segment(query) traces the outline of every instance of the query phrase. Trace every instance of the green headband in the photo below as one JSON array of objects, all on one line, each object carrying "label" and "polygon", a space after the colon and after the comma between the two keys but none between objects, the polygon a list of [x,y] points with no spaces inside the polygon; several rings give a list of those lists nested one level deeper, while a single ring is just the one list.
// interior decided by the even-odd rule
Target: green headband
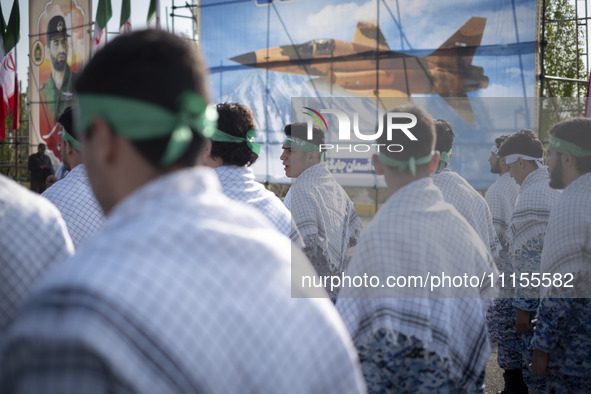
[{"label": "green headband", "polygon": [[382,153],[378,153],[378,160],[383,164],[387,166],[394,167],[401,171],[404,171],[408,165],[411,174],[415,179],[416,175],[416,166],[429,163],[433,156],[434,152],[431,152],[430,154],[421,158],[417,159],[410,157],[410,159],[402,161],[400,160],[396,160]]},{"label": "green headband", "polygon": [[246,142],[248,146],[255,154],[259,155],[261,146],[253,141],[256,136],[256,130],[252,129],[247,132],[245,138],[230,135],[218,129],[217,129],[214,134],[209,138],[213,141],[220,142],[224,142],[239,143]]},{"label": "green headband", "polygon": [[90,128],[95,118],[102,117],[113,127],[115,132],[127,139],[141,141],[171,136],[160,163],[165,167],[175,162],[186,150],[193,138],[191,128],[195,130],[205,138],[211,137],[214,133],[218,116],[215,107],[207,104],[202,97],[192,92],[185,92],[178,98],[177,110],[173,112],[159,105],[136,99],[117,96],[94,94],[81,94],[78,98],[78,104],[76,114],[76,120],[77,130],[85,134]]},{"label": "green headband", "polygon": [[444,151],[440,152],[440,158],[439,169],[444,169],[450,162],[450,152],[447,152]]},{"label": "green headband", "polygon": [[552,136],[549,142],[548,149],[553,150],[559,153],[565,153],[567,152],[571,154],[576,157],[587,157],[591,156],[591,151],[581,147],[573,143],[566,141],[554,136]]},{"label": "green headband", "polygon": [[63,128],[61,136],[62,141],[66,141],[70,143],[70,144],[76,151],[80,151],[81,149],[81,145],[79,141],[78,141],[69,133]]},{"label": "green headband", "polygon": [[285,145],[291,146],[306,152],[319,152],[321,160],[324,161],[326,160],[326,152],[321,152],[321,151],[319,146],[305,140],[295,137],[291,136],[287,136],[283,143]]}]

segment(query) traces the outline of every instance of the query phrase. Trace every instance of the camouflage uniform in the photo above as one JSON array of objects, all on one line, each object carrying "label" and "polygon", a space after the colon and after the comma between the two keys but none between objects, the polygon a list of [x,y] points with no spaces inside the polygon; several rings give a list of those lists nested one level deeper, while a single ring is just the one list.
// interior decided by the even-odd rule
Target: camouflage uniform
[{"label": "camouflage uniform", "polygon": [[[533,335],[533,331],[521,334],[517,334],[517,340],[520,346],[521,356],[521,366],[524,381],[531,390],[537,390],[543,392],[545,389],[545,379],[532,373],[529,367],[533,356],[533,349],[531,342]],[[515,263],[520,267],[519,272],[539,272],[540,263],[543,246],[543,233],[528,242],[521,248],[515,256]],[[530,311],[530,321],[536,318],[536,311],[540,300],[533,294],[536,289],[530,288],[523,288],[517,285],[515,291],[516,297],[513,301],[513,306],[524,311]],[[513,322],[514,331],[516,330],[515,319],[517,311],[515,311]],[[530,297],[525,296],[530,295]]]},{"label": "camouflage uniform", "polygon": [[491,340],[498,343],[497,363],[503,369],[508,370],[521,369],[521,343],[515,329],[515,317],[518,309],[513,306],[514,289],[508,279],[513,272],[512,257],[509,251],[509,244],[506,238],[506,233],[515,205],[516,199],[519,192],[519,186],[507,172],[502,175],[490,186],[485,195],[485,199],[489,206],[493,220],[493,224],[499,240],[499,253],[496,262],[499,273],[505,273],[505,283],[500,289],[499,298],[495,299],[487,311],[487,323]]},{"label": "camouflage uniform", "polygon": [[[512,304],[518,309],[530,312],[530,320],[534,319],[539,301],[539,288],[534,286],[524,287],[519,285],[522,273],[529,277],[533,273],[539,273],[545,234],[551,210],[561,193],[549,187],[549,175],[546,167],[541,167],[527,175],[521,185],[518,199],[507,233],[507,238],[510,243],[510,252],[513,256],[513,263],[516,279],[515,297]],[[533,331],[527,333],[518,335],[521,345],[523,378],[528,387],[532,390],[545,391],[545,378],[533,375],[529,367],[533,354],[531,343]]]},{"label": "camouflage uniform", "polygon": [[522,346],[520,336],[516,331],[515,320],[517,312],[517,308],[513,305],[513,299],[511,295],[514,291],[509,276],[513,271],[512,260],[508,250],[508,244],[504,241],[504,237],[499,237],[501,248],[498,259],[496,261],[498,269],[500,273],[505,273],[505,278],[504,285],[500,290],[501,297],[494,300],[487,311],[487,323],[490,337],[492,341],[498,343],[497,361],[500,368],[507,370],[522,369],[521,354]]},{"label": "camouflage uniform", "polygon": [[589,393],[591,389],[591,302],[589,296],[589,273],[591,256],[591,173],[580,176],[567,186],[551,214],[546,235],[540,271],[553,274],[571,272],[577,280],[572,289],[559,286],[542,289],[540,305],[538,311],[538,318],[532,343],[533,347],[549,353],[548,370],[550,375],[547,380],[548,393]]},{"label": "camouflage uniform", "polygon": [[[374,336],[373,341],[362,345],[357,348],[369,393],[397,393],[401,392],[440,393],[468,393],[458,385],[450,379],[449,366],[445,361],[434,352],[426,350],[425,345],[418,339],[381,328]],[[471,393],[483,393],[484,372],[480,377],[476,386]],[[385,375],[384,370],[392,372]]]},{"label": "camouflage uniform", "polygon": [[547,392],[556,393],[588,393],[591,389],[591,298],[546,298],[541,301],[538,311],[538,321],[532,343],[534,347],[544,351],[550,353],[548,368],[550,376],[547,380],[548,385]]}]

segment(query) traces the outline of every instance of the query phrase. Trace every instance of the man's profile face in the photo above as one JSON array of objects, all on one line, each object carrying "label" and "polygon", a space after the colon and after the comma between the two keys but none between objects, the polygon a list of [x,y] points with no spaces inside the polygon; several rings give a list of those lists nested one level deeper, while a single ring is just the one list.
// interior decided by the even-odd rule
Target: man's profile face
[{"label": "man's profile face", "polygon": [[511,163],[506,165],[509,171],[510,175],[515,181],[519,185],[521,186],[523,182],[529,173],[525,167],[523,159],[520,158],[515,161]]},{"label": "man's profile face", "polygon": [[491,154],[489,158],[490,168],[491,173],[498,174],[500,174],[501,170],[500,159],[496,154],[491,152]]},{"label": "man's profile face", "polygon": [[554,189],[564,189],[564,181],[562,171],[562,164],[560,154],[552,150],[548,150],[548,170],[550,179],[549,186]]},{"label": "man's profile face", "polygon": [[280,158],[282,162],[286,176],[292,178],[296,178],[307,168],[306,163],[307,153],[301,150],[288,145],[282,145],[283,152]]},{"label": "man's profile face", "polygon": [[54,35],[49,42],[49,53],[53,68],[58,71],[63,71],[66,67],[67,58],[68,52],[68,46],[67,39],[66,35]]}]

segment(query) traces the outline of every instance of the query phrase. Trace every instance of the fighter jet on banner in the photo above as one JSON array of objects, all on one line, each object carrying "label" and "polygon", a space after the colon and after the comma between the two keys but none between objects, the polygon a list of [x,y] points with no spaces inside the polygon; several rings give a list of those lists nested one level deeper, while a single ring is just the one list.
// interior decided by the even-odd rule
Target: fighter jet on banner
[{"label": "fighter jet on banner", "polygon": [[476,120],[466,93],[487,88],[489,81],[482,67],[471,65],[476,48],[480,45],[487,18],[472,17],[442,45],[429,55],[422,57],[391,51],[378,25],[374,22],[359,21],[352,42],[330,39],[316,39],[297,45],[286,45],[258,50],[237,56],[229,59],[246,66],[271,70],[278,72],[307,75],[313,77],[310,82],[316,89],[328,91],[335,94],[335,87],[343,88],[347,92],[370,97],[409,97],[413,94],[439,94],[467,123],[476,124]]}]

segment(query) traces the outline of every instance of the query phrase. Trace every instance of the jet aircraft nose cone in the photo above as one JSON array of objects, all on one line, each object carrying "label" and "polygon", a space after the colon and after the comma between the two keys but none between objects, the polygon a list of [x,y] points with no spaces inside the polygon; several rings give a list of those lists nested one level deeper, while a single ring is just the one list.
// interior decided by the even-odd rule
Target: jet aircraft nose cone
[{"label": "jet aircraft nose cone", "polygon": [[256,56],[255,52],[251,52],[244,54],[243,54],[229,59],[231,60],[238,63],[248,66],[252,66],[256,64]]}]

